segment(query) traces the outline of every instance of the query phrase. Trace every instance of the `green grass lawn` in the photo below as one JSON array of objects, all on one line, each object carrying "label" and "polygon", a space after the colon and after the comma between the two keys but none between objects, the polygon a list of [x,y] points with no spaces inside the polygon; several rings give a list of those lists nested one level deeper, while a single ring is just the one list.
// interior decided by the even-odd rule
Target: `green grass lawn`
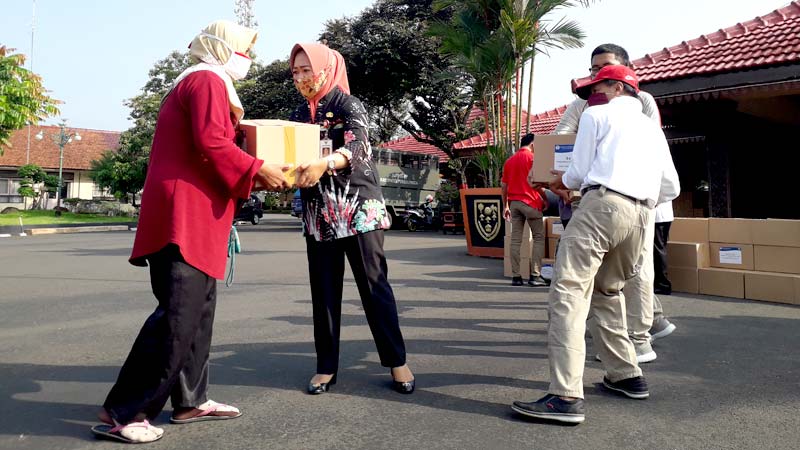
[{"label": "green grass lawn", "polygon": [[111,217],[103,215],[89,214],[79,214],[64,212],[60,217],[56,217],[54,211],[50,210],[45,211],[41,210],[26,210],[19,213],[5,214],[0,214],[0,226],[19,225],[19,217],[22,216],[23,225],[39,225],[50,224],[57,225],[83,223],[107,223],[134,222],[138,219],[131,217]]}]

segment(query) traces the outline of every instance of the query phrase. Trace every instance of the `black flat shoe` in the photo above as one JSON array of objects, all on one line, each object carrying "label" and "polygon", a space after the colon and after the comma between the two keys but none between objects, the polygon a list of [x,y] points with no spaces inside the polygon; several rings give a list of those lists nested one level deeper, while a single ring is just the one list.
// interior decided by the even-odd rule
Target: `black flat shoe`
[{"label": "black flat shoe", "polygon": [[415,389],[415,379],[408,382],[393,381],[392,382],[392,388],[397,392],[403,394],[412,394]]},{"label": "black flat shoe", "polygon": [[317,395],[325,393],[329,391],[332,385],[336,384],[337,379],[337,375],[335,373],[328,383],[320,383],[316,384],[309,382],[307,389],[308,394],[313,395]]},{"label": "black flat shoe", "polygon": [[412,381],[403,382],[395,380],[393,374],[390,369],[390,375],[392,375],[392,389],[399,393],[404,394],[410,394],[414,392],[415,388],[415,379],[410,380]]}]

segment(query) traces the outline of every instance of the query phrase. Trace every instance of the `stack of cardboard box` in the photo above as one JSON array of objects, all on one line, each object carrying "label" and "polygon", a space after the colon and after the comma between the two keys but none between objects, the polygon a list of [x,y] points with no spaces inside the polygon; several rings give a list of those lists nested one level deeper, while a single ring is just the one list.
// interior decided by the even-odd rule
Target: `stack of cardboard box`
[{"label": "stack of cardboard box", "polygon": [[560,218],[556,217],[549,217],[545,219],[546,237],[547,241],[546,256],[547,259],[554,261],[555,259],[556,250],[559,238],[563,234],[564,228]]},{"label": "stack of cardboard box", "polygon": [[796,304],[800,304],[800,221],[772,219],[676,218],[671,227],[668,247],[669,275],[674,291]]},{"label": "stack of cardboard box", "polygon": [[[546,239],[545,250],[545,257],[542,262],[543,270],[543,276],[549,279],[549,275],[552,271],[558,239],[563,231],[563,227],[559,218],[555,217],[545,217],[545,235]],[[526,278],[530,272],[531,259],[531,253],[533,241],[530,229],[527,224],[524,225],[522,242],[520,250],[520,272],[523,278]],[[511,222],[506,221],[505,227],[506,233],[504,239],[504,276],[509,277],[513,276],[511,270],[510,249],[512,226]]]}]

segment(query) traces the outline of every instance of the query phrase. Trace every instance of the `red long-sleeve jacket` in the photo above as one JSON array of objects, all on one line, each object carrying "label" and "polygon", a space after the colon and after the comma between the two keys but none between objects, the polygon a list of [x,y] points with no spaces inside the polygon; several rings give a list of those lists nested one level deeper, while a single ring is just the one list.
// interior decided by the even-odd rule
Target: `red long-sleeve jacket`
[{"label": "red long-sleeve jacket", "polygon": [[235,132],[224,81],[211,71],[199,71],[189,75],[176,86],[164,102],[159,113],[141,205],[139,222],[130,261],[134,265],[146,266],[145,258],[171,243],[179,246],[181,254],[187,263],[210,276],[219,279],[224,278],[227,255],[227,244],[237,200],[248,198],[253,185],[253,177],[264,162],[240,150],[234,143]]}]

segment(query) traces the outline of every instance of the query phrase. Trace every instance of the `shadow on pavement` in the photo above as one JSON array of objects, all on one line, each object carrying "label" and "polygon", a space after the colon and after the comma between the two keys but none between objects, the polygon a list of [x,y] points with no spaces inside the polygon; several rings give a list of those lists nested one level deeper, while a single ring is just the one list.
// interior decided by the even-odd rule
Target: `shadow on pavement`
[{"label": "shadow on pavement", "polygon": [[[671,337],[657,342],[658,361],[644,366],[645,375],[677,383],[672,385],[651,383],[652,398],[649,403],[627,401],[611,407],[644,408],[651,414],[664,414],[667,421],[676,410],[684,411],[686,399],[691,398],[691,414],[698,414],[729,410],[745,403],[756,409],[768,408],[776,402],[796,402],[800,396],[800,338],[796,320],[753,316],[723,316],[718,318],[673,317],[679,328]],[[344,340],[342,346],[338,384],[332,389],[332,394],[417,404],[447,412],[469,413],[518,421],[525,420],[508,412],[511,398],[499,401],[470,398],[469,394],[485,385],[509,387],[534,397],[547,389],[547,379],[534,381],[500,375],[502,367],[482,367],[476,370],[484,373],[418,373],[418,390],[414,395],[404,396],[391,391],[389,370],[367,359],[376,353],[372,340]],[[44,382],[74,383],[69,389],[97,389],[79,383],[102,384],[104,392],[116,378],[119,368],[105,366],[13,364],[0,363],[0,395],[4,411],[0,427],[0,435],[66,436],[93,441],[83,421],[94,422],[98,406],[24,399],[40,391]],[[212,348],[212,385],[248,386],[289,391],[303,397],[305,386],[315,367],[314,342],[267,343],[217,345]],[[406,339],[409,354],[445,357],[485,357],[546,361],[546,346],[542,320],[478,318],[474,319],[401,317],[403,328],[448,329],[475,332],[516,333],[520,337],[511,341]],[[512,309],[531,310],[533,306],[520,302],[439,302],[409,301],[406,307]],[[585,379],[586,391],[596,406],[608,395]],[[311,320],[306,315],[269,318],[294,324],[310,325]],[[359,326],[367,322],[361,315],[343,315],[343,326]],[[316,399],[309,397],[305,407],[314,408]],[[523,324],[521,328],[504,327],[510,323]],[[537,340],[530,339],[530,335],[542,335]]]}]

